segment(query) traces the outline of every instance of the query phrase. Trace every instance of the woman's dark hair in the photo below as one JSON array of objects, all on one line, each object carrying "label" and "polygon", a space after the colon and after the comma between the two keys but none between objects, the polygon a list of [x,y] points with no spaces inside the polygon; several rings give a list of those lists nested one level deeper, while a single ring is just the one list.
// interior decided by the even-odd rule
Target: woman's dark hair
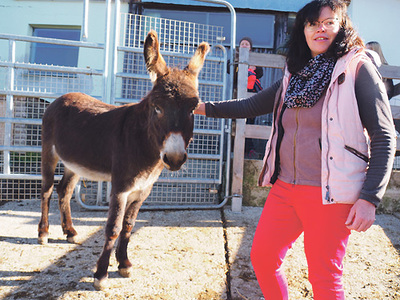
[{"label": "woman's dark hair", "polygon": [[293,74],[296,73],[302,69],[312,57],[311,52],[307,44],[304,33],[304,25],[309,22],[312,23],[318,21],[321,10],[325,7],[329,7],[338,15],[340,26],[339,32],[326,53],[328,57],[338,58],[346,54],[349,50],[355,46],[365,46],[362,40],[357,34],[347,13],[347,7],[346,3],[340,0],[314,0],[304,6],[297,14],[291,34],[287,44],[287,64],[289,72]]}]

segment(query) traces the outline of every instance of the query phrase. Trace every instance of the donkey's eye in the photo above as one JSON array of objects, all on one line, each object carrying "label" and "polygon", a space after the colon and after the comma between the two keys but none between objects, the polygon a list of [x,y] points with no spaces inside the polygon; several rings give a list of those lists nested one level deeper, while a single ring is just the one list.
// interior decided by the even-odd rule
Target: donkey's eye
[{"label": "donkey's eye", "polygon": [[156,113],[159,114],[163,113],[162,112],[162,109],[160,107],[156,106],[155,105],[155,109],[154,107]]}]

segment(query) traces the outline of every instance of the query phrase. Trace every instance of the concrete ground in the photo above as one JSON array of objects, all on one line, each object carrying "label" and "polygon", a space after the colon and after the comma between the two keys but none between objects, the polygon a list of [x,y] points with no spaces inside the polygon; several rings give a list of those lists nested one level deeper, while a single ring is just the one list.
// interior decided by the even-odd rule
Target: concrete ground
[{"label": "concrete ground", "polygon": [[[228,206],[221,210],[146,211],[140,212],[129,247],[129,255],[135,269],[132,278],[121,278],[117,273],[117,264],[113,254],[109,270],[108,288],[97,292],[93,287],[93,271],[104,242],[103,229],[106,219],[106,212],[85,211],[74,202],[72,208],[75,227],[79,233],[78,244],[68,244],[62,234],[57,203],[53,201],[50,214],[51,230],[48,245],[37,245],[37,226],[40,216],[40,201],[11,201],[0,206],[0,299],[161,299],[166,300],[247,299],[252,300],[263,299],[249,259],[252,239],[262,208],[245,206],[242,213],[233,213]],[[345,282],[347,299],[400,299],[400,220],[392,215],[378,215],[376,223],[365,233],[353,233],[351,239],[345,263]],[[284,264],[289,283],[290,299],[312,299],[312,290],[307,278],[307,268],[303,250],[303,241],[301,236],[288,254]]]}]

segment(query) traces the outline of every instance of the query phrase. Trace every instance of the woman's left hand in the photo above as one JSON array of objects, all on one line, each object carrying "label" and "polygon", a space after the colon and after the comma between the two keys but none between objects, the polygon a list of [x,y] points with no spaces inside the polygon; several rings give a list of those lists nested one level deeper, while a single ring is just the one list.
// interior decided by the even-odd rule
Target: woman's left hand
[{"label": "woman's left hand", "polygon": [[351,209],[348,217],[345,223],[348,229],[353,230],[360,232],[363,232],[367,230],[371,227],[375,220],[375,213],[376,209],[374,205],[367,201],[362,199],[358,199],[355,203]]}]

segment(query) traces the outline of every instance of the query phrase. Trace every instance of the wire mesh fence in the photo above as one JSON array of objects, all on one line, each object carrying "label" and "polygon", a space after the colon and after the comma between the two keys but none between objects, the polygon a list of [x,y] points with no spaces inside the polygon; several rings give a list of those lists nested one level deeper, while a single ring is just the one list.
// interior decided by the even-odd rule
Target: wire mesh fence
[{"label": "wire mesh fence", "polygon": [[137,48],[143,48],[143,44],[147,34],[151,29],[157,32],[160,45],[160,51],[183,53],[193,53],[201,42],[205,41],[213,45],[219,44],[223,38],[223,27],[169,19],[125,13],[121,15],[122,24],[121,27],[121,41],[123,41],[123,46]]}]

